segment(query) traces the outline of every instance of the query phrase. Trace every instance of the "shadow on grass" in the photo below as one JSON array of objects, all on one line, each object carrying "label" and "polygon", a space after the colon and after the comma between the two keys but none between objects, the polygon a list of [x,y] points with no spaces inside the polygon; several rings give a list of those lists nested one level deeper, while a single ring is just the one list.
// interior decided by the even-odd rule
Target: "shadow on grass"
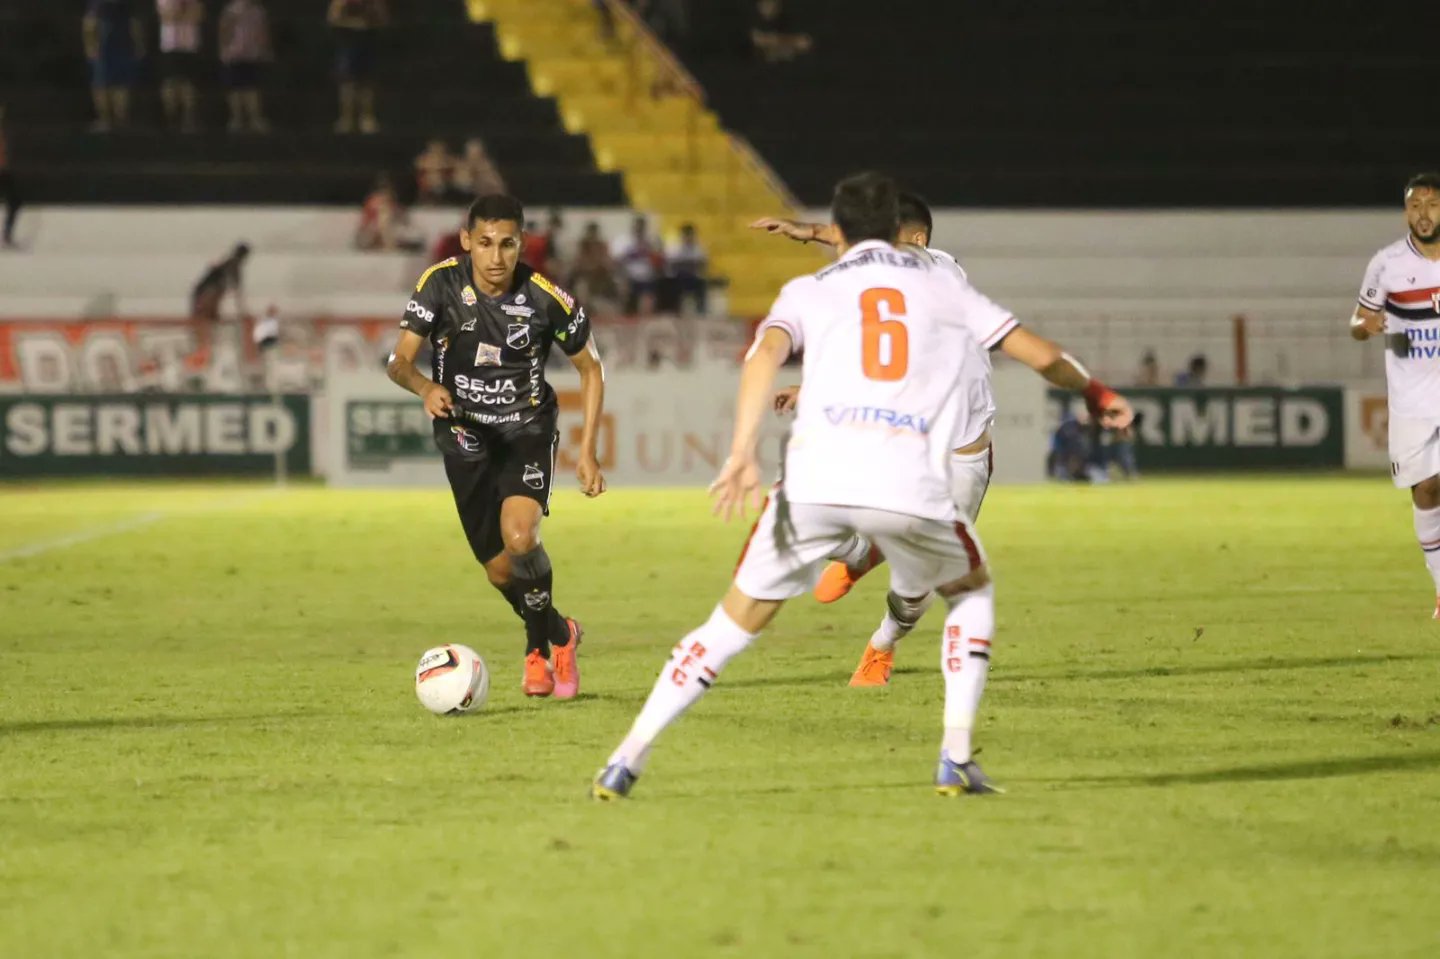
[{"label": "shadow on grass", "polygon": [[278,713],[206,716],[135,716],[29,720],[14,722],[0,722],[0,737],[29,733],[124,729],[160,729],[243,723],[256,723],[278,720],[316,718],[324,714],[311,711],[290,711]]},{"label": "shadow on grass", "polygon": [[1440,750],[1418,753],[1397,754],[1288,762],[1217,769],[1143,775],[1127,775],[1071,778],[1066,782],[1100,785],[1127,785],[1148,786],[1199,785],[1226,783],[1289,781],[1348,777],[1380,772],[1396,772],[1440,767]]}]

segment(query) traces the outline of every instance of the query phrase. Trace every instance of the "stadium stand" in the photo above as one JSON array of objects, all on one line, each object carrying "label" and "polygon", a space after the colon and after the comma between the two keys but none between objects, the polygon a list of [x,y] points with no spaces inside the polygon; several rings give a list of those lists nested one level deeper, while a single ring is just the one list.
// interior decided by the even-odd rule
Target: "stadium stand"
[{"label": "stadium stand", "polygon": [[[393,22],[383,33],[383,53],[379,59],[378,110],[383,132],[370,136],[337,136],[331,132],[337,109],[333,77],[334,47],[321,2],[269,4],[277,60],[265,71],[266,104],[276,132],[269,136],[226,136],[223,97],[215,62],[215,27],[222,4],[209,0],[205,43],[207,68],[201,90],[205,133],[181,137],[161,130],[152,57],[143,65],[134,105],[134,129],[100,136],[87,132],[92,117],[78,24],[84,2],[21,3],[0,2],[0,101],[8,102],[12,149],[31,204],[98,203],[357,204],[380,170],[405,171],[428,139],[482,137],[515,192],[533,203],[604,206],[624,203],[620,177],[597,170],[586,138],[565,132],[553,99],[532,94],[523,65],[500,58],[492,27],[468,20],[462,0],[412,0],[391,4]],[[138,9],[153,22],[153,5],[140,2]]]},{"label": "stadium stand", "polygon": [[889,169],[939,205],[1109,207],[1160,206],[1355,206],[1394,203],[1396,185],[1416,170],[1434,165],[1434,135],[1417,122],[1413,100],[1397,93],[1425,76],[1425,52],[1391,42],[1414,28],[1405,4],[1327,3],[1323,16],[1297,0],[1195,11],[1158,0],[1038,0],[1024,5],[888,0],[883,23],[905,29],[876,29],[877,7],[863,0],[786,0],[786,7],[815,41],[814,52],[789,63],[761,64],[750,54],[747,26],[752,0],[720,0],[706,5],[705,23],[687,57],[724,123],[747,136],[806,204],[823,204],[837,175],[865,166]]}]

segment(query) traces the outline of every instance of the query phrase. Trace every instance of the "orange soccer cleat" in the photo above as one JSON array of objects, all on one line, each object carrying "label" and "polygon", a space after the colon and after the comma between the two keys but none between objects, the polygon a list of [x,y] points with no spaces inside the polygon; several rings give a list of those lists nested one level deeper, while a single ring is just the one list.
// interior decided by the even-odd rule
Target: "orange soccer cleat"
[{"label": "orange soccer cleat", "polygon": [[522,685],[525,696],[542,697],[550,696],[555,688],[555,681],[550,663],[537,650],[533,650],[525,657],[524,677]]},{"label": "orange soccer cleat", "polygon": [[868,643],[860,663],[849,681],[850,687],[863,687],[888,686],[894,660],[894,649],[879,651]]},{"label": "orange soccer cleat", "polygon": [[569,644],[562,646],[552,645],[552,660],[554,680],[554,696],[558,699],[572,699],[578,694],[580,679],[577,658],[578,647],[583,636],[583,630],[575,620],[566,617],[565,622],[570,638]]},{"label": "orange soccer cleat", "polygon": [[832,562],[827,565],[813,591],[814,596],[818,602],[827,604],[835,602],[847,595],[859,580],[883,561],[883,555],[877,547],[872,546],[859,567],[853,567],[841,561]]}]

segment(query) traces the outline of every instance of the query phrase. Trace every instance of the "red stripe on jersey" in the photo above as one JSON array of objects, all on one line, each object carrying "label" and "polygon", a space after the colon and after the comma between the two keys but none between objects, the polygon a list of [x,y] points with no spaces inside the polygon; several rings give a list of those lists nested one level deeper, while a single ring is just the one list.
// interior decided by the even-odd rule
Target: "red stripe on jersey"
[{"label": "red stripe on jersey", "polygon": [[981,563],[981,558],[978,546],[970,535],[964,522],[955,522],[954,528],[957,535],[965,549],[970,566],[972,571],[980,567]]},{"label": "red stripe on jersey", "polygon": [[998,326],[983,340],[982,345],[988,347],[994,342],[995,338],[1009,327],[1018,323],[1014,316],[1009,316]]},{"label": "red stripe on jersey", "polygon": [[736,563],[733,575],[737,575],[744,561],[769,502],[770,498],[767,494],[760,511],[746,539]]},{"label": "red stripe on jersey", "polygon": [[1427,304],[1431,303],[1435,294],[1440,293],[1440,287],[1426,289],[1392,292],[1388,294],[1388,299],[1398,304]]}]

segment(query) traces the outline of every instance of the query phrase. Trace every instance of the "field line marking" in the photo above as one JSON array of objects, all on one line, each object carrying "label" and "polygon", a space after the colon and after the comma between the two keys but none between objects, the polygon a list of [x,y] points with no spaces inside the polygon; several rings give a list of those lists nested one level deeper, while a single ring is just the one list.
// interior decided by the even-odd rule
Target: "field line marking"
[{"label": "field line marking", "polygon": [[146,513],[115,523],[85,529],[57,538],[41,541],[0,553],[0,564],[16,560],[30,558],[57,550],[71,547],[146,527],[166,517],[167,513],[157,511]]},{"label": "field line marking", "polygon": [[[28,558],[145,528],[164,519],[187,514],[183,512],[167,511],[151,511],[113,523],[83,529],[67,535],[22,546],[0,553],[0,564]],[[211,511],[229,512],[237,510],[275,494],[274,489],[227,498],[216,503]]]}]

